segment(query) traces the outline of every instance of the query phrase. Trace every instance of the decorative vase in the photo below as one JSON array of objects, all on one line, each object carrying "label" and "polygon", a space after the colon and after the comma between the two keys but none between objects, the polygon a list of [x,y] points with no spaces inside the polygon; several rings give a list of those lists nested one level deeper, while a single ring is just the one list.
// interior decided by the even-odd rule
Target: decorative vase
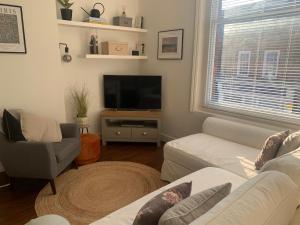
[{"label": "decorative vase", "polygon": [[62,8],[61,11],[61,16],[63,20],[67,20],[71,21],[72,19],[72,9]]},{"label": "decorative vase", "polygon": [[77,122],[80,127],[81,128],[85,128],[89,126],[89,124],[88,117],[77,117]]}]

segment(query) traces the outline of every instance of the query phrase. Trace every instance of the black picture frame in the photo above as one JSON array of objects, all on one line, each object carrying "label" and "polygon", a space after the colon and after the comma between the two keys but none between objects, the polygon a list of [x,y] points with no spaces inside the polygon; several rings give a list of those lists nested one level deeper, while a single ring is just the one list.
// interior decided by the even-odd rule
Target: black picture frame
[{"label": "black picture frame", "polygon": [[[158,60],[182,60],[183,58],[184,37],[184,29],[173,29],[171,30],[166,30],[158,32],[157,57]],[[161,39],[163,34],[167,36],[168,35],[170,35],[170,37],[175,36],[173,37],[177,36],[175,34],[177,33],[178,42],[177,43],[177,52],[173,54],[166,54],[163,58],[162,56],[163,52],[161,52],[162,48],[162,44]],[[182,46],[178,46],[179,43]],[[178,51],[179,49],[179,53]]]},{"label": "black picture frame", "polygon": [[[9,44],[2,42],[0,37],[0,53],[15,54],[27,54],[27,50],[25,33],[24,22],[22,6],[7,4],[0,4],[0,14],[13,15],[17,16],[18,29],[18,33],[20,44],[19,46],[16,43],[14,47],[11,43],[11,47],[5,46]],[[2,31],[0,27],[0,35],[1,33],[1,32],[5,32],[5,28],[2,29]],[[13,48],[17,49],[17,45],[20,49],[18,50],[13,51]]]}]

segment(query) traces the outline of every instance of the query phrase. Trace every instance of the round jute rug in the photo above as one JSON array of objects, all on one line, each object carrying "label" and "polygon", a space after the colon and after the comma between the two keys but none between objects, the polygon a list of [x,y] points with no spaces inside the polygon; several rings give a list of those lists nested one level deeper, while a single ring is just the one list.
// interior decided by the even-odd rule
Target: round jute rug
[{"label": "round jute rug", "polygon": [[69,220],[72,225],[87,225],[109,214],[114,211],[123,207],[149,193],[167,184],[160,180],[160,173],[154,169],[144,165],[128,162],[99,162],[97,163],[81,167],[77,170],[73,169],[61,175],[56,180],[57,195],[52,195],[51,189],[49,184],[42,189],[37,198],[35,204],[36,212],[38,216],[49,214],[57,214],[62,216]]}]

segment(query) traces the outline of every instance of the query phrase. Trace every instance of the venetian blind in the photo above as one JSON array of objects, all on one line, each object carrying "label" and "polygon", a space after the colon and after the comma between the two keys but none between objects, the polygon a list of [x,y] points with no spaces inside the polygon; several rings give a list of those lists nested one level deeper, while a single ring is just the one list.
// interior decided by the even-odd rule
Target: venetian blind
[{"label": "venetian blind", "polygon": [[207,89],[206,96],[206,106],[213,108],[264,117],[282,120],[288,120],[299,122],[300,116],[300,0],[212,0],[210,8],[210,29]]}]

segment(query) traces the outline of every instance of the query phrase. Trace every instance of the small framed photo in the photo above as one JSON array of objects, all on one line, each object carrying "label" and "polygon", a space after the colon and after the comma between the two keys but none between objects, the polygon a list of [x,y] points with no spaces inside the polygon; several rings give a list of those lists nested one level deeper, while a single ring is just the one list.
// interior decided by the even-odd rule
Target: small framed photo
[{"label": "small framed photo", "polygon": [[142,16],[138,16],[135,18],[135,22],[134,27],[137,28],[143,29],[144,27],[144,17]]},{"label": "small framed photo", "polygon": [[26,54],[26,45],[23,20],[22,7],[20,6],[10,5],[4,4],[0,4],[0,53],[21,53]]},{"label": "small framed photo", "polygon": [[176,29],[178,30],[174,30],[162,31],[158,33],[158,59],[167,60],[182,60],[183,56],[183,44],[184,30],[182,29]]}]

